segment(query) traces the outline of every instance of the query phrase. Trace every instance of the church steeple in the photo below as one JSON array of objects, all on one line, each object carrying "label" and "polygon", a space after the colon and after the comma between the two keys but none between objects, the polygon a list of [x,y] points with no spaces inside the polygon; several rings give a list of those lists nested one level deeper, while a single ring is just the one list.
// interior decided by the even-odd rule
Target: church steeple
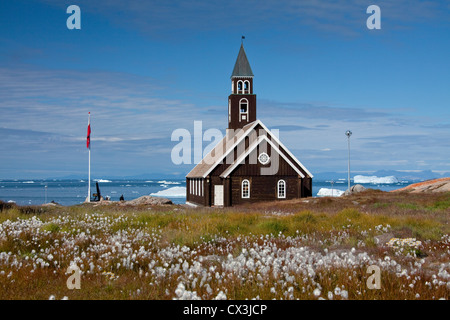
[{"label": "church steeple", "polygon": [[231,77],[232,87],[232,92],[229,97],[228,106],[228,123],[229,121],[228,129],[236,129],[244,127],[247,124],[256,120],[256,96],[253,92],[253,79],[254,75],[251,68],[245,52],[243,44],[242,43],[240,48]]},{"label": "church steeple", "polygon": [[254,76],[251,68],[249,63],[244,49],[243,44],[241,44],[240,50],[232,73],[231,78],[236,77],[252,77]]}]

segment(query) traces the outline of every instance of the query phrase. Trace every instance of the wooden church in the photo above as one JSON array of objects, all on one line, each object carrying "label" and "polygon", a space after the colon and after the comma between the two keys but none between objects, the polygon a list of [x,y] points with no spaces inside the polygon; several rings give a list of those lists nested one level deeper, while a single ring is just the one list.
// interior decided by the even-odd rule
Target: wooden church
[{"label": "wooden church", "polygon": [[256,96],[254,92],[253,81],[254,76],[242,43],[231,77],[231,93],[228,99],[228,126],[225,137],[186,175],[187,196],[187,203],[205,206],[230,206],[261,201],[285,200],[312,196],[312,180],[313,176],[299,160],[283,145],[276,135],[267,128],[257,117]]}]

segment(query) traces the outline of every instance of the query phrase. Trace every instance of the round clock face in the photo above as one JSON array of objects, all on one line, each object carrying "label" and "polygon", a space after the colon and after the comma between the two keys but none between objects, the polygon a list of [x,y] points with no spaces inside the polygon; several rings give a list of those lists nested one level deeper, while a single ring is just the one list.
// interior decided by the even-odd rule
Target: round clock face
[{"label": "round clock face", "polygon": [[267,153],[261,153],[258,157],[259,162],[264,165],[268,163],[270,160],[270,158]]}]

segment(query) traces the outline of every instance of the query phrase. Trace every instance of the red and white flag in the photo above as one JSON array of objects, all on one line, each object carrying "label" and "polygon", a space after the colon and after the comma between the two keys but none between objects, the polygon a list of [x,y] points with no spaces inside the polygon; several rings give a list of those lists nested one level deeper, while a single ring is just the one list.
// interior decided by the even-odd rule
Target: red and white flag
[{"label": "red and white flag", "polygon": [[90,149],[90,136],[91,132],[90,123],[90,111],[89,114],[88,126],[87,131],[87,148]]}]

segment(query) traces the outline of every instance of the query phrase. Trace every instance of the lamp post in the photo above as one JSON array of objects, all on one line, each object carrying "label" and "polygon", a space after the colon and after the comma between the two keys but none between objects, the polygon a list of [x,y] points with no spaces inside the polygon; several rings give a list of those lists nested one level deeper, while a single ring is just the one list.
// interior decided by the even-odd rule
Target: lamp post
[{"label": "lamp post", "polygon": [[345,133],[348,139],[348,190],[350,194],[350,137],[352,134],[353,133],[349,130],[348,129]]}]

